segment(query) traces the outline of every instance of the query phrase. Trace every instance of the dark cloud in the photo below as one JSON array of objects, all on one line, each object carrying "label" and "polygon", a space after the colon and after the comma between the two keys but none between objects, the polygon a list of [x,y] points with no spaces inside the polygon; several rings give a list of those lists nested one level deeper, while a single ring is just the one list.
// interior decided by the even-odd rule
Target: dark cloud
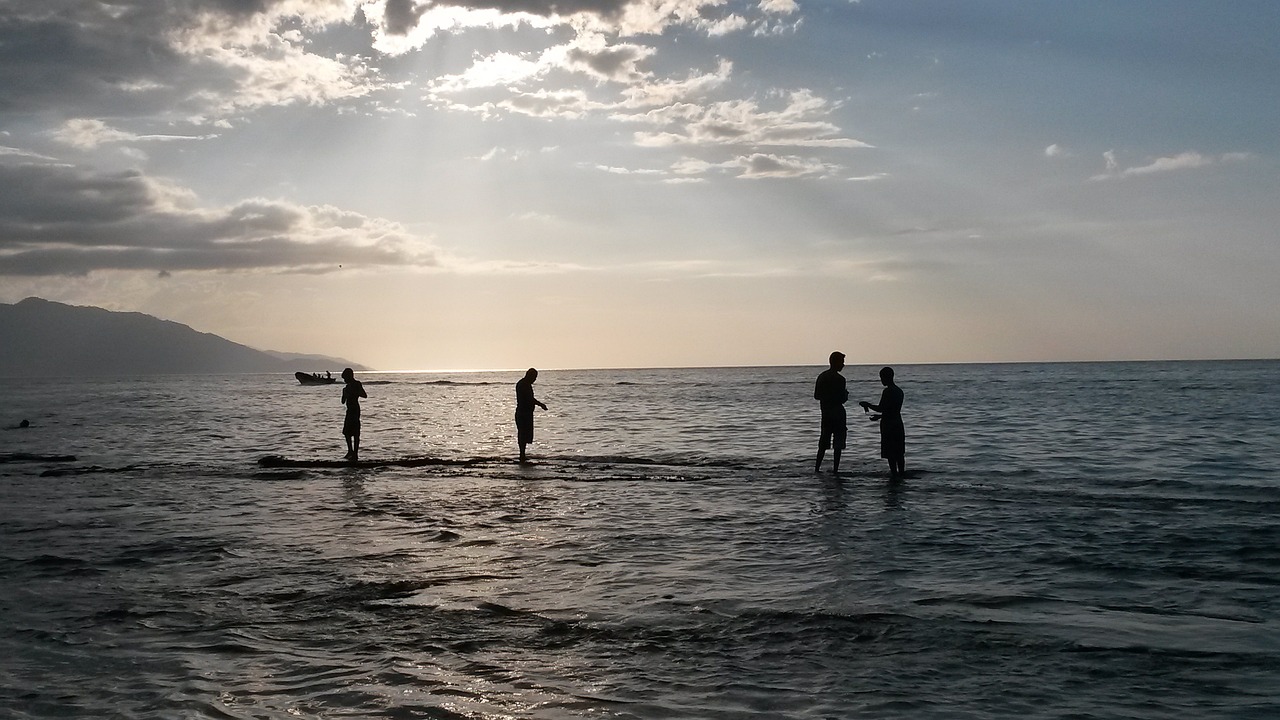
[{"label": "dark cloud", "polygon": [[[53,114],[62,118],[86,116],[136,117],[159,114],[192,115],[249,103],[225,100],[255,81],[254,62],[267,62],[266,55],[218,56],[203,52],[198,43],[207,41],[218,47],[229,47],[254,35],[236,34],[239,29],[256,28],[264,16],[286,7],[329,17],[342,5],[331,0],[314,0],[308,5],[284,5],[285,0],[120,0],[107,3],[78,0],[0,0],[0,114]],[[195,42],[195,47],[183,48],[181,42]]]},{"label": "dark cloud", "polygon": [[0,163],[0,224],[0,275],[81,275],[97,270],[236,270],[265,269],[293,272],[322,272],[343,266],[429,266],[437,264],[433,252],[394,223],[328,207],[305,206],[255,198],[222,208],[199,208],[192,193],[136,172],[96,173],[62,165],[30,163]]},{"label": "dark cloud", "polygon": [[412,0],[387,0],[385,7],[384,26],[387,33],[395,35],[405,35],[416,26],[421,16],[428,6],[417,4]]},{"label": "dark cloud", "polygon": [[506,13],[514,13],[519,12],[546,17],[557,15],[564,16],[579,13],[589,13],[605,18],[617,17],[629,6],[641,4],[635,0],[438,0],[435,4],[478,9],[491,9]]},{"label": "dark cloud", "polygon": [[[16,7],[17,3],[9,3],[0,12],[0,88],[0,112],[32,112],[53,108],[70,115],[122,106],[122,86],[163,87],[176,80],[172,70],[180,59],[161,38],[165,24],[160,16],[125,6],[119,19],[106,14],[104,3],[77,3],[58,12],[34,12]],[[33,2],[22,7],[38,7]]]},{"label": "dark cloud", "polygon": [[568,53],[567,59],[570,67],[584,68],[590,73],[606,79],[623,81],[640,79],[644,75],[635,68],[638,62],[653,53],[651,49],[634,45],[620,45],[596,51],[590,51],[579,48],[575,48]]}]

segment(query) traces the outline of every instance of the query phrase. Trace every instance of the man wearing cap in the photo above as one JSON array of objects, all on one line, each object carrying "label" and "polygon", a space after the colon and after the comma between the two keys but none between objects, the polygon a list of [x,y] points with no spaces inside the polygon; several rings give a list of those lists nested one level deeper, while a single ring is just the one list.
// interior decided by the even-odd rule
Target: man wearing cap
[{"label": "man wearing cap", "polygon": [[830,368],[819,375],[815,385],[814,398],[819,401],[822,415],[821,422],[821,431],[815,468],[815,472],[819,472],[823,458],[828,448],[833,448],[833,473],[838,474],[841,454],[846,442],[847,428],[844,404],[848,398],[845,379],[840,373],[844,366],[845,354],[838,352],[832,352],[829,358]]}]

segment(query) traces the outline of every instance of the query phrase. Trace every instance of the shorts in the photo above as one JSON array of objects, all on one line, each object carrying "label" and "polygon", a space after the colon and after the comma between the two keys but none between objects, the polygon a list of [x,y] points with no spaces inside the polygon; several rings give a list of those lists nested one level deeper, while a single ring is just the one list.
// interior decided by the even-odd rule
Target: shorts
[{"label": "shorts", "polygon": [[905,431],[900,418],[895,421],[886,422],[882,420],[881,427],[881,458],[896,459],[905,457]]},{"label": "shorts", "polygon": [[825,450],[833,447],[837,450],[843,450],[846,444],[847,432],[845,417],[828,417],[824,416],[822,420],[819,450]]},{"label": "shorts", "polygon": [[345,418],[342,431],[344,436],[353,437],[359,437],[361,428],[360,414],[348,414]]},{"label": "shorts", "polygon": [[522,445],[533,443],[534,439],[534,425],[533,412],[526,413],[517,413],[515,418],[517,429],[517,442]]}]

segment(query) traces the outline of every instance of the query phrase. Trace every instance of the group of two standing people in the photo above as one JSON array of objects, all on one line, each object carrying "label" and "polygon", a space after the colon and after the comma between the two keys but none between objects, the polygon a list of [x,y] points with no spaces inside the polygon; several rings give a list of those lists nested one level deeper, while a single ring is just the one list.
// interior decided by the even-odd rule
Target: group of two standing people
[{"label": "group of two standing people", "polygon": [[[354,374],[352,368],[345,368],[341,374],[344,384],[340,403],[346,406],[343,428],[343,433],[348,449],[345,459],[354,461],[358,459],[360,440],[360,398],[368,398],[362,383],[354,379]],[[535,406],[547,410],[546,404],[535,399],[532,386],[538,376],[538,370],[529,367],[524,378],[516,383],[516,403],[515,420],[517,428],[517,438],[521,463],[527,462],[526,445],[533,442],[533,415]]]},{"label": "group of two standing people", "polygon": [[[844,403],[849,399],[845,378],[839,373],[844,367],[845,354],[834,351],[829,358],[830,368],[819,375],[815,384],[814,398],[819,401],[822,415],[819,444],[814,472],[819,471],[827,450],[833,449],[833,472],[838,474],[842,451],[846,444],[847,424]],[[884,387],[879,404],[858,402],[863,409],[879,413],[871,418],[880,422],[881,444],[881,456],[887,460],[891,479],[901,478],[905,472],[905,432],[901,416],[903,392],[894,382],[894,370],[890,367],[883,367],[878,374]]]}]

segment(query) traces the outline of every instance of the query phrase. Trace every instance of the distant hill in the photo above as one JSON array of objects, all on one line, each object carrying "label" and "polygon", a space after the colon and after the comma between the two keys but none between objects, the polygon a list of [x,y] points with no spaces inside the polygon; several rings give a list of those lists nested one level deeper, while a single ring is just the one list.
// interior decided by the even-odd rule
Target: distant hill
[{"label": "distant hill", "polygon": [[305,371],[309,369],[322,371],[329,370],[336,374],[341,368],[350,367],[357,371],[367,371],[373,369],[345,359],[331,356],[312,354],[292,353],[269,350],[265,350],[264,353],[287,362],[292,367]]},{"label": "distant hill", "polygon": [[93,307],[72,306],[32,297],[12,305],[0,304],[0,375],[13,377],[162,374],[199,374],[335,370],[348,366],[361,371],[369,369],[339,358],[259,351],[212,334],[198,332],[188,326],[139,313],[119,313]]}]

